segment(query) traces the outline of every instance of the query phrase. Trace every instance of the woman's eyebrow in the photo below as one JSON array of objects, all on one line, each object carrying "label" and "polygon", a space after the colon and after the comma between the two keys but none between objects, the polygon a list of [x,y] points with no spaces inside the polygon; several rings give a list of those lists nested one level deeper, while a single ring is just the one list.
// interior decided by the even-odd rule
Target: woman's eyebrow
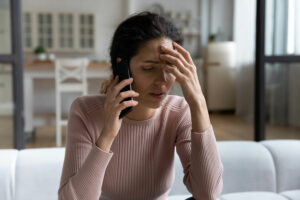
[{"label": "woman's eyebrow", "polygon": [[145,59],[144,63],[149,63],[158,64],[162,63],[160,61],[146,60]]}]

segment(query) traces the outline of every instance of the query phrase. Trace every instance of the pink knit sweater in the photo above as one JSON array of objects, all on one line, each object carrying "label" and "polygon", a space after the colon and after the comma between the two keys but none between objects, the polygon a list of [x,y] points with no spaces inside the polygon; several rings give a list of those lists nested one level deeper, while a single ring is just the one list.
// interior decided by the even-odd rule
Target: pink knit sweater
[{"label": "pink knit sweater", "polygon": [[221,193],[223,185],[222,176],[223,168],[218,151],[212,126],[204,132],[192,132],[191,116],[189,106],[183,97],[172,95],[167,96],[160,107],[152,118],[142,121],[137,121],[124,118],[118,135],[115,139],[109,153],[102,150],[95,145],[103,127],[103,107],[105,98],[103,94],[93,96],[85,96],[77,98],[72,104],[70,111],[67,132],[67,138],[66,151],[60,185],[58,192],[59,200],[105,200],[166,200],[174,179],[174,154],[175,146],[184,170],[184,175],[183,183],[196,199],[203,200],[213,200]]}]

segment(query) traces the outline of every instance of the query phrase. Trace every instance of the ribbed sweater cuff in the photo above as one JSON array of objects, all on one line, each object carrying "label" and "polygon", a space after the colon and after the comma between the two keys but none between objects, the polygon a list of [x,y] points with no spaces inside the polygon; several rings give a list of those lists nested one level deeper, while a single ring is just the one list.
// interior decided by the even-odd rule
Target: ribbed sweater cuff
[{"label": "ribbed sweater cuff", "polygon": [[192,131],[192,133],[198,135],[196,134],[200,135],[199,134],[201,135],[210,133],[214,134],[213,131],[212,125],[210,125],[209,128],[202,132],[198,132]]}]

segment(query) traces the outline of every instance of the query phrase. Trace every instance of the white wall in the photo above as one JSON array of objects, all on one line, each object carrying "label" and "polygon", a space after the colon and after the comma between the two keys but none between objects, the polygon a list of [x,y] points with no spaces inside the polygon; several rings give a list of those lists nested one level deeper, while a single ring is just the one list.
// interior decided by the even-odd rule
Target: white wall
[{"label": "white wall", "polygon": [[255,50],[256,16],[256,0],[235,0],[234,5],[234,19],[233,38],[236,43],[237,53],[236,51],[237,65],[237,95],[236,114],[246,119],[251,120],[253,119],[254,101],[254,72]]},{"label": "white wall", "polygon": [[219,39],[225,41],[231,41],[233,38],[233,24],[234,4],[234,0],[210,0],[211,7],[210,10],[210,33],[217,34],[218,34]]}]

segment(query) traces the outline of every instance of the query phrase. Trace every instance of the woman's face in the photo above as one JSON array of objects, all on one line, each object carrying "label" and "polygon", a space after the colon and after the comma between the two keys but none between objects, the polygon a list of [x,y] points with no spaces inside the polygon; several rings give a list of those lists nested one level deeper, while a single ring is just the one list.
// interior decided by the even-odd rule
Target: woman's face
[{"label": "woman's face", "polygon": [[[131,58],[130,63],[130,68],[133,79],[133,85],[132,83],[133,90],[140,94],[136,99],[139,103],[139,105],[151,108],[158,108],[161,104],[162,100],[166,97],[170,90],[175,80],[175,76],[168,72],[166,72],[164,68],[165,62],[161,60],[159,56],[162,52],[161,49],[161,45],[164,45],[170,48],[173,48],[172,44],[172,40],[165,38],[161,38],[157,39],[151,40],[142,45],[135,56]],[[162,96],[157,94],[162,93]]]}]

